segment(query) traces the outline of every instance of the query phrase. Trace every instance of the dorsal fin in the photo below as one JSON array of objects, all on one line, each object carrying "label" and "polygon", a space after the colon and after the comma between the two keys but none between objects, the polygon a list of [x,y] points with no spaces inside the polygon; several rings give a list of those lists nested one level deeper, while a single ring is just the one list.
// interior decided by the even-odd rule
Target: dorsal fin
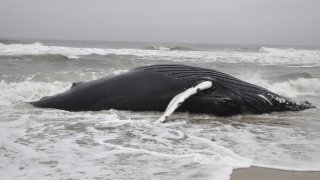
[{"label": "dorsal fin", "polygon": [[73,88],[83,83],[84,82],[73,82],[71,88]]}]

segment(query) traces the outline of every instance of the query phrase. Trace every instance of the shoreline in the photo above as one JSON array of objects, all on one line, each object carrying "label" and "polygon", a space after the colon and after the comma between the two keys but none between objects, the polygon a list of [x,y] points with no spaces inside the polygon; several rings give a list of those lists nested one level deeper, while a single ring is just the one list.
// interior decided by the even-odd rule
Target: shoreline
[{"label": "shoreline", "polygon": [[231,175],[230,180],[303,180],[319,180],[320,178],[320,171],[294,171],[280,170],[268,168],[258,167],[253,166],[253,167],[248,168],[244,168],[233,170],[233,171]]}]

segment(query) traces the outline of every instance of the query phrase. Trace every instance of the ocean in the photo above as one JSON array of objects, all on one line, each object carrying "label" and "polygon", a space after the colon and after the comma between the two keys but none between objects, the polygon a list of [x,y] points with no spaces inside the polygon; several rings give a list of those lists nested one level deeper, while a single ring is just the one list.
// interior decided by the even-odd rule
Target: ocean
[{"label": "ocean", "polygon": [[[307,47],[237,45],[218,45],[163,43],[110,42],[94,41],[23,40],[0,40],[0,179],[130,179],[205,179],[228,180],[234,169],[254,166],[297,171],[320,171],[320,48]],[[73,82],[88,81],[110,75],[117,75],[135,67],[154,64],[182,64],[219,70],[248,82],[261,86],[274,92],[298,101],[307,100],[319,108],[296,112],[285,112],[257,115],[239,115],[228,117],[219,117],[205,114],[175,113],[170,118],[175,121],[165,124],[160,124],[155,122],[163,112],[139,112],[108,110],[96,112],[70,112],[61,110],[36,108],[27,103],[68,89]]]}]

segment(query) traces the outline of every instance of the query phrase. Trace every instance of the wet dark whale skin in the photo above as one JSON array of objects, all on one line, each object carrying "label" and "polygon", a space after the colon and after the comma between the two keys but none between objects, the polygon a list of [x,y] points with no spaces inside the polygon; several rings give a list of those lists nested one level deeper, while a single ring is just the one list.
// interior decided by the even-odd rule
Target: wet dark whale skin
[{"label": "wet dark whale skin", "polygon": [[68,90],[60,94],[54,96],[46,97],[32,103],[35,107],[60,109],[70,111],[95,111],[113,109],[121,110],[144,111],[164,111],[173,97],[185,90],[203,81],[210,81],[214,84],[211,88],[190,97],[178,108],[178,111],[188,111],[194,113],[205,113],[223,116],[239,114],[258,114],[283,111],[297,111],[315,107],[308,102],[297,103],[286,98],[271,92],[263,88],[243,81],[221,72],[203,68],[181,65],[154,65],[136,68],[122,74],[114,76],[110,76],[88,82],[76,83]]}]

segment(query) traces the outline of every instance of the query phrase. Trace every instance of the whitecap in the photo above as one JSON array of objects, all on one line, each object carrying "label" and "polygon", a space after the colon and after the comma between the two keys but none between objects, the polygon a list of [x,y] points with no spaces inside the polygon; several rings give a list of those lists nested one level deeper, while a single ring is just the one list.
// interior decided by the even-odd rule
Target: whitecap
[{"label": "whitecap", "polygon": [[144,59],[153,60],[167,60],[180,62],[181,61],[189,61],[193,62],[200,59],[205,62],[241,63],[252,63],[264,65],[272,65],[276,64],[281,65],[306,66],[314,67],[320,65],[319,59],[320,55],[320,50],[296,49],[292,49],[270,48],[262,47],[260,51],[241,51],[224,49],[212,51],[186,51],[182,50],[176,51],[170,51],[165,48],[155,49],[121,49],[99,48],[82,48],[72,47],[48,46],[37,43],[33,44],[4,44],[0,43],[0,55],[7,56],[32,55],[57,54],[65,56],[69,58],[76,59],[82,56],[95,54],[103,56],[106,55],[125,55],[136,56]]}]

